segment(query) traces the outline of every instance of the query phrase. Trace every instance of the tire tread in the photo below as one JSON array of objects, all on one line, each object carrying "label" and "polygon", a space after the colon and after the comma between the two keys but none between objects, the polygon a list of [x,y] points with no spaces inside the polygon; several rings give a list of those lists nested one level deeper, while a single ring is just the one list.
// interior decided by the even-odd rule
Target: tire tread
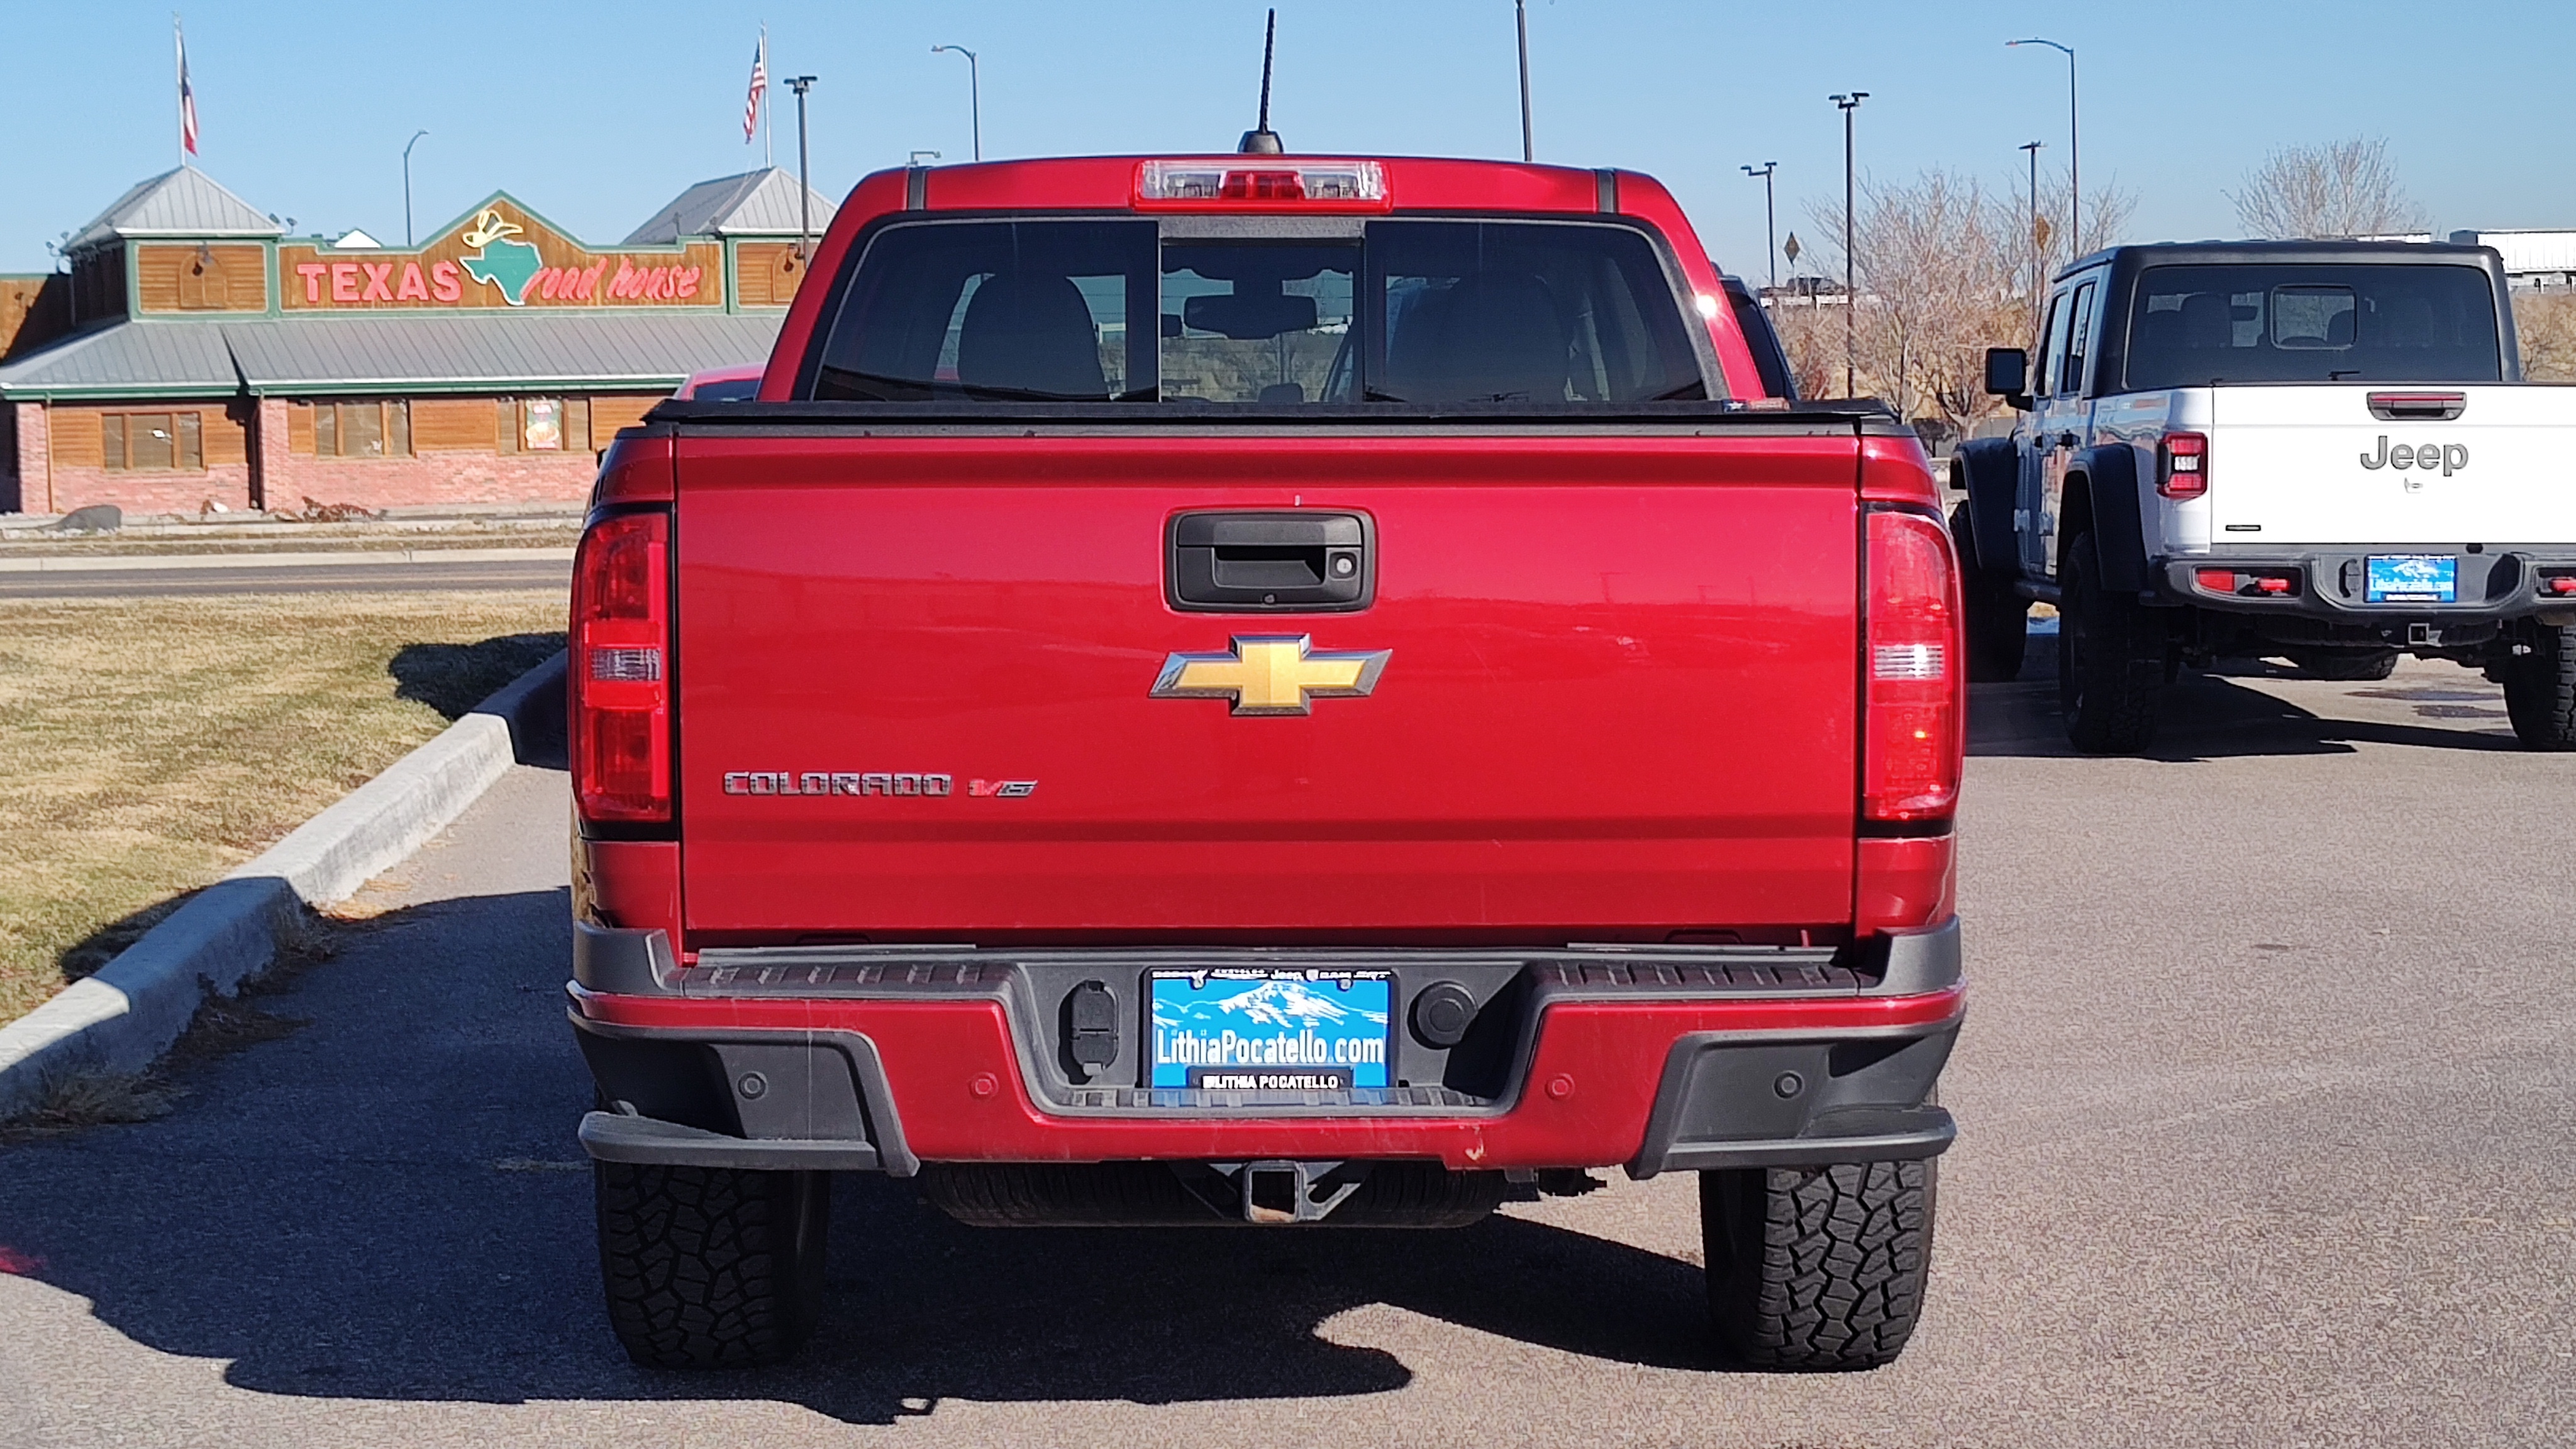
[{"label": "tire tread", "polygon": [[1713,1318],[1726,1346],[1753,1367],[1801,1371],[1855,1371],[1883,1366],[1899,1356],[1919,1321],[1928,1275],[1938,1169],[1929,1161],[1863,1163],[1811,1169],[1764,1169],[1702,1174],[1702,1207]]},{"label": "tire tread", "polygon": [[827,1179],[823,1175],[596,1162],[594,1166],[599,1247],[611,1327],[630,1357],[646,1367],[679,1369],[743,1367],[780,1362],[802,1345],[819,1315]]}]

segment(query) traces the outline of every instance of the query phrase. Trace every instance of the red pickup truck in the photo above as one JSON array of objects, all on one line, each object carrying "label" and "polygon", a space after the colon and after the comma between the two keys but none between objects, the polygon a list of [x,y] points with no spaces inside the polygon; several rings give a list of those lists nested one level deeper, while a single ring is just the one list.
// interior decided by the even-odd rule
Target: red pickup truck
[{"label": "red pickup truck", "polygon": [[674,1368],[769,1361],[791,1352],[817,1321],[831,1173],[891,1173],[969,1224],[1451,1226],[1512,1199],[1596,1187],[1587,1170],[1698,1171],[1714,1323],[1746,1363],[1831,1370],[1889,1362],[1915,1325],[1928,1271],[1936,1157],[1955,1133],[1933,1090],[1963,1018],[1951,832],[1963,751],[1958,569],[1922,450],[1882,407],[1769,396],[1715,271],[1666,190],[1640,174],[1467,161],[1242,156],[1051,160],[884,172],[859,183],[822,243],[754,401],[664,405],[607,452],[575,570],[570,718],[577,827],[571,1020],[600,1092],[585,1120],[612,1325],[637,1361]]}]

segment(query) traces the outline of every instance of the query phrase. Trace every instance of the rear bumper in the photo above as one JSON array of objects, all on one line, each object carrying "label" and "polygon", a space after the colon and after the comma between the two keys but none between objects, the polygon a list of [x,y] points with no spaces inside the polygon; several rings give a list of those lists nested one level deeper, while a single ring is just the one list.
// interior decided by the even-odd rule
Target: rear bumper
[{"label": "rear bumper", "polygon": [[[2492,633],[2497,626],[2529,617],[2556,623],[2576,622],[2576,596],[2544,596],[2539,590],[2542,573],[2576,571],[2576,545],[2465,548],[2421,545],[2340,545],[2321,549],[2216,548],[2205,554],[2157,558],[2151,572],[2158,601],[2255,619],[2310,620],[2340,627],[2336,633],[2376,632],[2394,645],[2441,643],[2443,634]],[[2367,559],[2374,555],[2435,555],[2453,558],[2456,568],[2456,599],[2449,603],[2406,601],[2370,602],[2364,580]],[[2223,569],[2236,573],[2288,573],[2298,580],[2293,591],[2283,595],[2240,594],[2201,587],[2198,572]]]},{"label": "rear bumper", "polygon": [[1415,1084],[1371,1092],[1247,1094],[1140,1089],[1117,1065],[1084,1082],[1052,1060],[1048,995],[1061,980],[1132,981],[1153,953],[765,952],[760,965],[676,968],[659,933],[580,929],[570,1020],[611,1110],[584,1119],[582,1143],[599,1160],[912,1174],[921,1163],[1433,1159],[1453,1170],[1622,1166],[1640,1178],[1668,1169],[1804,1165],[1937,1155],[1956,1135],[1950,1115],[1928,1100],[1965,1015],[1955,922],[1820,965],[1824,952],[1703,951],[1309,953],[1390,963],[1409,992],[1432,980],[1471,983],[1494,1060],[1437,1062],[1409,1045]]}]

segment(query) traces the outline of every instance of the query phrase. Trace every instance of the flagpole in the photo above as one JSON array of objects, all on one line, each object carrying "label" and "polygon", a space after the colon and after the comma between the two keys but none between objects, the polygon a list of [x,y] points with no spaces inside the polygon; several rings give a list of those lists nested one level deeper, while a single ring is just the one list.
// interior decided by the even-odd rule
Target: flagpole
[{"label": "flagpole", "polygon": [[761,97],[761,115],[764,151],[764,169],[774,169],[774,150],[771,139],[771,108],[767,105],[766,90],[766,28],[764,23],[760,37],[760,55],[764,76],[763,93]]}]

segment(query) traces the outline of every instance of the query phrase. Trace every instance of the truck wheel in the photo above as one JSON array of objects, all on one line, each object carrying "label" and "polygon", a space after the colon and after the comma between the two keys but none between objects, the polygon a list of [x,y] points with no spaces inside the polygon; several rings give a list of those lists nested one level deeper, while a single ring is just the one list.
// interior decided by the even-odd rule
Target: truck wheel
[{"label": "truck wheel", "polygon": [[2132,597],[2103,588],[2093,536],[2083,533],[2072,539],[2065,555],[2060,608],[2059,692],[2068,740],[2086,753],[2132,753],[2147,747],[2154,735],[2169,646],[2162,620]]},{"label": "truck wheel", "polygon": [[2291,651],[2288,656],[2303,674],[2316,679],[2346,681],[2376,681],[2391,677],[2399,656],[2396,650],[2354,650],[2317,649]]},{"label": "truck wheel", "polygon": [[1880,1367],[1899,1356],[1918,1321],[1928,1277],[1937,1179],[1936,1163],[1925,1160],[1859,1163],[1820,1168],[1708,1171],[1701,1174],[1701,1211],[1709,1293],[1715,1328],[1729,1349],[1751,1366],[1797,1371],[1843,1371]]},{"label": "truck wheel", "polygon": [[820,1317],[830,1176],[815,1172],[772,1172],[594,1162],[599,1247],[611,1327],[633,1361],[649,1368],[690,1369],[751,1366],[781,1362],[801,1346]]},{"label": "truck wheel", "polygon": [[2543,751],[2576,751],[2576,643],[2568,626],[2536,625],[2528,641],[2533,652],[2510,658],[2502,674],[2508,714],[2517,737],[2527,749]]},{"label": "truck wheel", "polygon": [[2010,682],[2019,676],[2027,647],[2028,603],[2017,594],[2011,573],[1983,567],[1978,556],[1967,503],[1962,503],[1952,512],[1950,523],[1961,567],[1968,679],[1978,683]]}]

